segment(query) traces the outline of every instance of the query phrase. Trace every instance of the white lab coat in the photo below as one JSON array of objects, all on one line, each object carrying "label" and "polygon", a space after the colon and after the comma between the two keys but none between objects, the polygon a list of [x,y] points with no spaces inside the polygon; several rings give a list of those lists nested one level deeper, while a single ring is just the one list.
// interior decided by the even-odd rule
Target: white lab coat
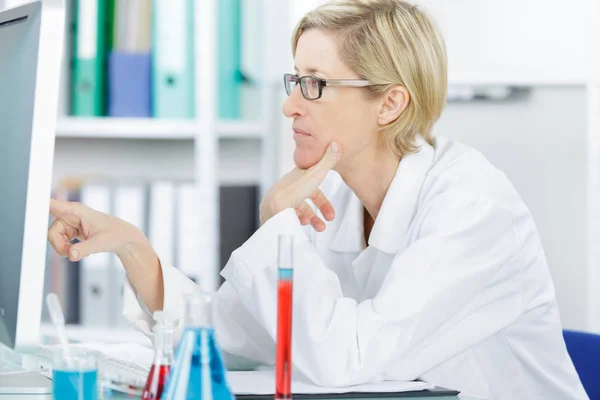
[{"label": "white lab coat", "polygon": [[[277,235],[284,233],[295,236],[293,358],[294,368],[319,385],[352,385],[370,381],[420,379],[461,391],[465,395],[490,399],[549,400],[583,399],[587,397],[565,348],[553,285],[534,219],[505,175],[472,148],[438,137],[435,148],[420,140],[420,151],[402,158],[366,245],[364,241],[362,204],[337,173],[331,172],[320,187],[336,209],[336,217],[322,234],[301,226],[293,209],[285,209],[266,222],[249,240],[233,253],[221,275],[227,280],[217,292],[214,321],[217,338],[230,363],[274,365],[277,292]],[[182,316],[182,294],[199,289],[173,266],[163,265],[165,310]],[[124,315],[148,335],[152,319],[130,286],[125,293]]]}]

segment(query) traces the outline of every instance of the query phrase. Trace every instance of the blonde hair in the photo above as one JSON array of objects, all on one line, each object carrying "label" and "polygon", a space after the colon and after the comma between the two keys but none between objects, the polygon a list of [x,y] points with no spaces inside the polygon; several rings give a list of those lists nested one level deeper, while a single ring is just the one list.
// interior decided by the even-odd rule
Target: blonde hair
[{"label": "blonde hair", "polygon": [[403,85],[407,90],[411,98],[406,108],[395,121],[382,128],[384,140],[388,141],[393,151],[400,156],[416,151],[416,139],[419,134],[429,143],[433,145],[432,128],[441,115],[446,103],[447,89],[447,61],[445,43],[436,25],[424,10],[404,0],[335,0],[322,5],[304,16],[296,27],[292,37],[292,51],[295,56],[297,43],[302,33],[310,29],[318,29],[333,33],[343,61],[362,79],[368,80],[374,85],[364,89],[374,98],[381,96],[393,86]]}]

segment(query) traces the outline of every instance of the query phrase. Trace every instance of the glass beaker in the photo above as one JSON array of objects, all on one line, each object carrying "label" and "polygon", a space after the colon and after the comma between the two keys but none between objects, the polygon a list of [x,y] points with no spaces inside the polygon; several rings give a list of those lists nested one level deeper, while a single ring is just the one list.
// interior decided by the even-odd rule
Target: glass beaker
[{"label": "glass beaker", "polygon": [[53,388],[53,397],[57,400],[97,400],[97,392],[98,372],[97,361],[92,352],[88,350],[69,346],[68,353],[64,352],[62,347],[54,349],[53,354],[52,372]]},{"label": "glass beaker", "polygon": [[184,330],[175,355],[175,361],[171,368],[170,374],[162,398],[169,400],[206,400],[210,399],[219,400],[234,400],[226,379],[226,371],[215,335],[212,320],[213,295],[203,294],[193,294],[185,296],[185,311]]}]

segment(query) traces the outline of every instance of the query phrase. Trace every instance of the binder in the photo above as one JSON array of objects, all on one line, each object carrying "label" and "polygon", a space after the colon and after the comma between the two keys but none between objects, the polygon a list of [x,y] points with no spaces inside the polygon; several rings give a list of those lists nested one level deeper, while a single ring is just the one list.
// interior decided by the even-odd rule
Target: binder
[{"label": "binder", "polygon": [[174,182],[166,181],[151,182],[149,201],[148,239],[160,258],[162,263],[168,265],[175,265],[174,255],[175,235],[175,186]]},{"label": "binder", "polygon": [[198,191],[194,183],[183,182],[178,185],[176,194],[177,207],[176,222],[177,226],[176,237],[177,248],[176,249],[176,266],[187,276],[191,279],[199,283],[201,279],[202,253],[202,246],[200,220],[201,204]]},{"label": "binder", "polygon": [[107,12],[108,4],[107,0],[75,0],[74,6],[73,43],[72,100],[72,114],[76,116],[101,116],[105,114],[105,69],[108,21],[107,20]]},{"label": "binder", "polygon": [[112,16],[113,28],[113,46],[108,56],[108,115],[114,117],[151,117],[151,57],[150,52],[151,22],[151,5],[150,0],[113,0],[116,2]]},{"label": "binder", "polygon": [[218,44],[217,48],[218,54],[218,91],[217,95],[218,99],[218,116],[222,119],[239,119],[241,106],[240,95],[242,81],[241,68],[241,0],[220,0],[218,3]]},{"label": "binder", "polygon": [[[130,223],[138,228],[145,233],[146,219],[146,195],[145,185],[138,183],[121,183],[116,186],[114,190],[114,215],[119,218]],[[110,318],[109,322],[110,326],[129,326],[129,322],[122,316],[123,304],[123,296],[126,279],[126,273],[120,261],[115,254],[111,255],[112,261],[110,268],[110,274],[112,278],[109,288],[110,295],[109,300]]]},{"label": "binder", "polygon": [[132,53],[117,51],[113,51],[109,54],[108,63],[108,115],[112,117],[131,117],[144,118],[151,117],[151,58],[150,53]]},{"label": "binder", "polygon": [[152,115],[158,118],[194,118],[195,114],[194,88],[194,0],[154,0],[152,14]]},{"label": "binder", "polygon": [[[79,299],[80,295],[80,266],[78,262],[72,262],[67,258],[60,256],[48,243],[44,293],[44,297],[49,293],[53,292],[57,295],[62,305],[66,324],[76,324],[80,322],[80,303]],[[53,189],[52,198],[64,201],[80,201],[80,181],[76,179],[66,179]],[[50,321],[47,307],[43,307],[42,312],[42,317],[44,321]],[[50,223],[54,221],[54,217],[49,217]]]},{"label": "binder", "polygon": [[[111,271],[112,260],[110,253],[99,253],[90,255],[79,261],[81,277],[80,286],[80,317],[81,325],[91,327],[103,327],[110,326],[112,318],[110,305],[112,276]],[[95,210],[106,213],[111,213],[111,191],[108,185],[100,183],[85,183],[81,189],[81,202]]]},{"label": "binder", "polygon": [[[72,94],[73,50],[71,43],[72,39],[71,38],[75,21],[74,20],[74,7],[72,1],[65,1],[65,13],[64,38],[69,41],[65,43],[61,65],[59,89],[59,95],[57,115],[60,116],[70,115],[72,112]],[[61,304],[65,304],[64,303],[61,299]]]},{"label": "binder", "polygon": [[264,1],[250,0],[241,0],[241,62],[240,91],[240,119],[255,119],[262,113],[261,106],[261,101],[256,101],[261,97],[260,85],[262,78],[263,62],[265,56],[262,43],[265,33],[263,17],[263,7],[266,6]]},{"label": "binder", "polygon": [[258,80],[261,74],[262,64],[261,60],[264,59],[264,54],[262,42],[264,22],[262,18],[263,11],[262,8],[266,6],[263,1],[251,0],[239,0],[241,9],[241,68],[242,74],[251,82]]}]

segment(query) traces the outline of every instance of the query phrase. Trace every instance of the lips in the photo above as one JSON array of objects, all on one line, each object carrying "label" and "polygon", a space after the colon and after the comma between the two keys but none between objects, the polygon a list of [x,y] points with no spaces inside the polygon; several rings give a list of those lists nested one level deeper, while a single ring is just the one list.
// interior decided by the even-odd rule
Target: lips
[{"label": "lips", "polygon": [[303,130],[297,128],[293,128],[293,131],[295,135],[306,136],[312,136],[309,133]]}]

